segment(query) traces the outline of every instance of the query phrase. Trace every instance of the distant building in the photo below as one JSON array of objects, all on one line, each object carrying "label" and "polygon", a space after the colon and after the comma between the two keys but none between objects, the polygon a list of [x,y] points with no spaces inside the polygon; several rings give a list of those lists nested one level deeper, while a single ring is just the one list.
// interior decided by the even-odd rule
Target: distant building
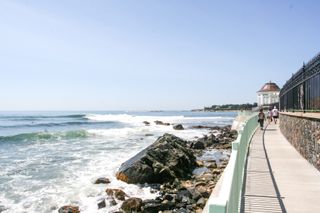
[{"label": "distant building", "polygon": [[279,102],[279,97],[280,89],[277,84],[274,83],[270,81],[271,82],[266,83],[257,93],[257,102],[259,107],[264,106],[269,106],[273,104],[278,104]]}]

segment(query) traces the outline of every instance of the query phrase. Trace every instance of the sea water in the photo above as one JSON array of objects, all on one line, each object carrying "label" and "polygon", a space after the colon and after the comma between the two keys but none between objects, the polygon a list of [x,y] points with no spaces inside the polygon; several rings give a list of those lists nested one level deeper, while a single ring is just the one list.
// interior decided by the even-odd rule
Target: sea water
[{"label": "sea water", "polygon": [[[0,211],[7,213],[26,212],[56,212],[59,207],[68,204],[78,205],[82,212],[110,212],[117,209],[121,204],[111,207],[107,201],[107,207],[99,210],[96,205],[101,199],[106,199],[105,188],[119,188],[124,190],[128,195],[147,199],[155,198],[157,194],[151,193],[149,187],[127,184],[115,178],[115,173],[122,163],[152,143],[160,136],[166,133],[171,133],[184,139],[188,140],[203,136],[209,130],[203,129],[191,129],[195,125],[222,126],[231,125],[237,113],[232,112],[192,112],[188,111],[144,112],[114,112],[0,112]],[[176,124],[181,123],[186,130],[174,130],[172,126],[156,125],[155,120]],[[108,177],[112,182],[107,185],[94,185],[94,181],[100,177]],[[150,121],[150,126],[143,125],[143,121]]]}]

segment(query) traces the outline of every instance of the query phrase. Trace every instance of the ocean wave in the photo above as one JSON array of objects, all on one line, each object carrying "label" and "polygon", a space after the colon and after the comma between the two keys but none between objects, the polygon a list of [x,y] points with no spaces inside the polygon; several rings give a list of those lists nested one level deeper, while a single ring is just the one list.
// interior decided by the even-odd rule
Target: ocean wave
[{"label": "ocean wave", "polygon": [[[52,123],[38,123],[24,124],[12,125],[4,126],[0,126],[0,128],[5,128],[3,129],[12,128],[22,128],[27,127],[25,128],[32,127],[49,127],[64,126],[87,125],[93,125],[97,124],[96,122],[80,121],[70,121],[72,122],[68,122]],[[109,124],[114,122],[109,121],[105,121],[103,122],[99,122],[99,124]]]},{"label": "ocean wave", "polygon": [[86,138],[90,136],[91,134],[85,130],[77,130],[77,131],[57,132],[43,132],[29,133],[25,133],[9,136],[0,136],[0,142],[15,142],[34,141],[40,141],[59,140],[63,139],[70,140],[68,139]]},{"label": "ocean wave", "polygon": [[0,118],[2,119],[6,119],[18,121],[29,121],[42,119],[53,118],[84,118],[85,116],[85,114],[71,114],[69,115],[29,115],[31,116],[27,115],[22,116],[20,115],[1,115]]},{"label": "ocean wave", "polygon": [[142,124],[143,121],[149,121],[152,125],[154,121],[158,120],[169,123],[182,123],[186,122],[191,123],[189,122],[206,121],[214,121],[225,120],[229,121],[234,119],[234,117],[213,116],[211,117],[187,117],[182,115],[178,116],[138,116],[126,114],[116,114],[118,115],[110,114],[86,114],[85,118],[92,121],[109,121],[127,123],[138,124]]},{"label": "ocean wave", "polygon": [[88,119],[88,120],[99,121],[110,121],[128,123],[141,123],[144,121],[151,121],[160,120],[166,122],[171,122],[177,120],[181,120],[185,118],[184,116],[138,116],[126,114],[116,114],[118,115],[110,114],[89,114],[84,117]]}]

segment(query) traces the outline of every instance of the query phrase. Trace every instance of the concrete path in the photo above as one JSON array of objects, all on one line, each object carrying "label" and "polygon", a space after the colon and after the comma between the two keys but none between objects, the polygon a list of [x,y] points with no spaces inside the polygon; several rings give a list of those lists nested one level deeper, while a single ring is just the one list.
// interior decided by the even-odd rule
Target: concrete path
[{"label": "concrete path", "polygon": [[265,131],[261,130],[257,130],[252,140],[249,151],[245,181],[245,186],[241,208],[241,212],[252,212],[256,213],[263,212],[268,212],[309,213],[320,212],[320,172],[305,160],[284,137],[281,133],[278,125],[270,124]]}]

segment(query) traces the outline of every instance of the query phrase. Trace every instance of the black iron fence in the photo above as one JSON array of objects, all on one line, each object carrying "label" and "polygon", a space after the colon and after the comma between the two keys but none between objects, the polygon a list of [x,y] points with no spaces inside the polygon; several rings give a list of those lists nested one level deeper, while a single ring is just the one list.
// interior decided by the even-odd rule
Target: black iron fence
[{"label": "black iron fence", "polygon": [[280,92],[280,109],[283,111],[320,111],[320,53],[312,59],[294,74],[292,76],[284,85]]}]

